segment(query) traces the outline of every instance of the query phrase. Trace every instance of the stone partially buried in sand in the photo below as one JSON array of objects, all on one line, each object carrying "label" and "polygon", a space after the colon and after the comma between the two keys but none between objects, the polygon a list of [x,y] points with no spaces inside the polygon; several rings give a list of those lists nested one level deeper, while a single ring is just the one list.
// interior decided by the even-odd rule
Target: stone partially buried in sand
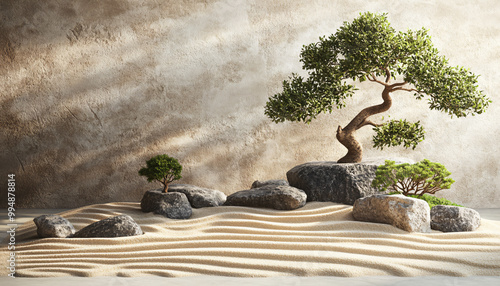
[{"label": "stone partially buried in sand", "polygon": [[63,238],[71,236],[75,233],[75,229],[71,223],[66,219],[58,215],[44,215],[34,218],[33,220],[37,227],[37,233],[40,238],[47,238],[52,237]]},{"label": "stone partially buried in sand", "polygon": [[241,206],[265,208],[270,208],[280,210],[291,210],[299,208],[305,205],[308,196],[301,190],[293,187],[280,185],[268,185],[263,187],[247,190],[239,191],[228,196],[225,205],[228,206]]},{"label": "stone partially buried in sand", "polygon": [[179,192],[185,194],[188,200],[193,208],[214,207],[218,206],[223,205],[226,200],[226,196],[222,191],[205,188],[198,187],[193,185],[185,184],[171,184],[168,189],[168,192]]},{"label": "stone partially buried in sand", "polygon": [[105,237],[119,237],[140,235],[144,234],[140,227],[133,219],[133,218],[127,215],[118,215],[120,216],[111,217],[91,224],[80,230],[74,234],[73,238],[82,238]]},{"label": "stone partially buried in sand", "polygon": [[463,207],[442,205],[437,205],[432,208],[430,212],[431,220],[431,228],[435,230],[446,232],[454,232],[473,231],[477,229],[481,224],[481,220],[480,216],[478,212],[472,209]]},{"label": "stone partially buried in sand", "polygon": [[430,232],[430,209],[428,203],[422,200],[401,195],[381,195],[380,194],[357,199],[353,206],[353,216],[357,221],[362,221],[391,224],[396,227],[409,232]]},{"label": "stone partially buried in sand", "polygon": [[173,219],[187,219],[191,217],[192,213],[192,208],[190,203],[186,195],[182,193],[178,192],[162,192],[162,189],[157,189],[155,190],[150,190],[145,193],[141,201],[141,210],[144,212],[152,212],[156,214],[162,215],[168,218]]}]

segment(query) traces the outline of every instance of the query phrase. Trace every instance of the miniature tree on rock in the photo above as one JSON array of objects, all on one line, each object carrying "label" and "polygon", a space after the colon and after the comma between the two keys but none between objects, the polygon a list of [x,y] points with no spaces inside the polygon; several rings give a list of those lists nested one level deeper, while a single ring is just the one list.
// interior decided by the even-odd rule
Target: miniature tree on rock
[{"label": "miniature tree on rock", "polygon": [[355,137],[355,131],[366,125],[374,126],[376,133],[374,140],[375,147],[402,145],[414,148],[424,137],[424,132],[419,122],[411,123],[404,120],[392,121],[387,124],[377,124],[368,119],[373,115],[387,111],[392,105],[391,93],[398,91],[412,92],[417,99],[421,99],[427,94],[431,110],[437,110],[445,112],[452,116],[464,117],[470,114],[480,114],[485,111],[490,101],[477,87],[477,76],[465,68],[449,66],[446,58],[439,55],[425,29],[415,31],[397,32],[390,26],[385,14],[363,13],[351,23],[345,22],[336,33],[328,37],[321,37],[319,42],[303,46],[300,57],[304,69],[309,71],[307,79],[295,74],[283,82],[283,91],[271,97],[266,104],[265,114],[275,122],[292,121],[301,121],[308,123],[320,113],[331,112],[335,108],[345,108],[345,100],[353,95],[356,88],[346,81],[350,80],[362,82],[368,80],[383,87],[381,104],[365,108],[345,127],[338,126],[336,137],[348,150],[347,154],[337,162],[342,163],[356,163],[362,161],[362,147]]},{"label": "miniature tree on rock", "polygon": [[155,180],[163,184],[164,187],[163,192],[167,192],[169,184],[175,180],[181,179],[182,166],[180,164],[176,159],[164,154],[163,155],[159,155],[152,158],[146,162],[147,167],[139,169],[139,175],[147,177],[148,182]]}]

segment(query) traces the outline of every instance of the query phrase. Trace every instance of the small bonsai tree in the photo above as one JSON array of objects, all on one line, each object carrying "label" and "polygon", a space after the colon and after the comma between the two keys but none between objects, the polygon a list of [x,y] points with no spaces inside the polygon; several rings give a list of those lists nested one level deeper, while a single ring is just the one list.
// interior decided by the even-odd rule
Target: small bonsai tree
[{"label": "small bonsai tree", "polygon": [[301,121],[308,123],[321,113],[345,107],[345,100],[353,95],[356,89],[350,82],[355,81],[370,81],[383,87],[381,104],[365,108],[344,127],[338,126],[335,138],[348,149],[348,153],[337,162],[342,163],[356,163],[362,161],[362,147],[355,137],[355,131],[365,126],[370,125],[375,127],[374,147],[402,145],[413,148],[424,139],[424,132],[419,122],[411,123],[404,120],[392,121],[387,124],[377,124],[368,119],[373,115],[388,111],[392,104],[391,94],[399,91],[412,92],[417,99],[421,99],[427,94],[430,109],[446,112],[451,116],[463,117],[483,113],[491,101],[478,88],[476,75],[462,67],[451,67],[444,56],[440,56],[433,46],[426,29],[403,32],[396,32],[390,25],[385,14],[364,13],[350,23],[345,22],[336,33],[328,37],[321,37],[319,42],[303,46],[300,57],[304,69],[308,71],[307,79],[295,74],[283,82],[283,91],[269,98],[265,108],[265,114],[275,122],[292,121]]},{"label": "small bonsai tree", "polygon": [[452,178],[446,178],[451,174],[442,164],[431,162],[425,158],[423,161],[413,164],[404,163],[396,165],[394,161],[386,160],[384,165],[378,166],[376,172],[376,176],[371,185],[381,191],[386,191],[388,190],[400,193],[406,196],[414,195],[420,197],[424,194],[434,194],[438,191],[444,189],[449,189],[451,185],[455,182]]},{"label": "small bonsai tree", "polygon": [[163,192],[167,192],[169,184],[175,180],[181,179],[182,166],[180,164],[177,159],[170,157],[164,154],[163,155],[159,155],[152,158],[146,162],[147,167],[139,169],[139,175],[147,177],[148,182],[155,180],[163,184],[164,187]]}]

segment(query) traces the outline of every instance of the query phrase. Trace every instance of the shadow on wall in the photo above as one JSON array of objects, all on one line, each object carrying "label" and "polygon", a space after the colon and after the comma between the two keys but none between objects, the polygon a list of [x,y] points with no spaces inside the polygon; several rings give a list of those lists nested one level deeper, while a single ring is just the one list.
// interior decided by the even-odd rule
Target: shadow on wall
[{"label": "shadow on wall", "polygon": [[[220,34],[219,20],[211,20],[204,39],[184,37],[180,40],[174,28],[181,28],[171,17],[186,17],[210,6],[210,0],[191,8],[184,4],[156,6],[162,3],[144,1],[146,6],[129,6],[126,1],[73,1],[60,4],[55,1],[2,1],[2,17],[7,19],[0,31],[4,63],[0,71],[7,79],[2,88],[1,115],[3,140],[1,173],[16,173],[18,207],[65,208],[112,201],[138,201],[145,189],[157,187],[138,176],[137,171],[152,156],[162,153],[177,157],[184,166],[183,182],[215,188],[226,187],[223,191],[232,192],[251,182],[254,165],[267,150],[262,143],[270,137],[270,123],[263,116],[263,104],[267,96],[265,84],[256,82],[264,78],[250,74],[260,70],[245,70],[257,52],[248,50],[247,43],[236,44],[217,38]],[[196,52],[204,50],[203,55],[215,54],[214,58],[198,62],[200,66],[193,66],[193,58],[200,60]],[[236,28],[225,32],[236,39],[245,38]],[[257,85],[256,92],[241,89]],[[245,111],[249,117],[239,117]]]}]

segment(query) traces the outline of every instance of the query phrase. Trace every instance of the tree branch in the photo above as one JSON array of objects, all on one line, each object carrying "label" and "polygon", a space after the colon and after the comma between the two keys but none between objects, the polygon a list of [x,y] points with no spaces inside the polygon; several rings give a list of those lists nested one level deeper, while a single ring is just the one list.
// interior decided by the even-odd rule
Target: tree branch
[{"label": "tree branch", "polygon": [[371,125],[375,127],[379,127],[385,125],[383,124],[377,124],[371,121],[372,120],[364,119],[356,129],[356,130],[367,125]]},{"label": "tree branch", "polygon": [[[376,82],[384,86],[388,87],[389,85],[390,84],[381,81],[377,79],[375,75],[372,73],[368,73],[370,74],[367,74],[368,81],[369,80],[373,82]],[[371,75],[371,79],[370,77]]]},{"label": "tree branch", "polygon": [[411,92],[415,92],[422,93],[422,92],[418,90],[413,88],[409,88],[397,87],[398,88],[394,88],[393,91],[399,91],[399,90]]},{"label": "tree branch", "polygon": [[389,83],[390,79],[391,79],[391,73],[388,67],[385,67],[386,77],[385,83]]}]

